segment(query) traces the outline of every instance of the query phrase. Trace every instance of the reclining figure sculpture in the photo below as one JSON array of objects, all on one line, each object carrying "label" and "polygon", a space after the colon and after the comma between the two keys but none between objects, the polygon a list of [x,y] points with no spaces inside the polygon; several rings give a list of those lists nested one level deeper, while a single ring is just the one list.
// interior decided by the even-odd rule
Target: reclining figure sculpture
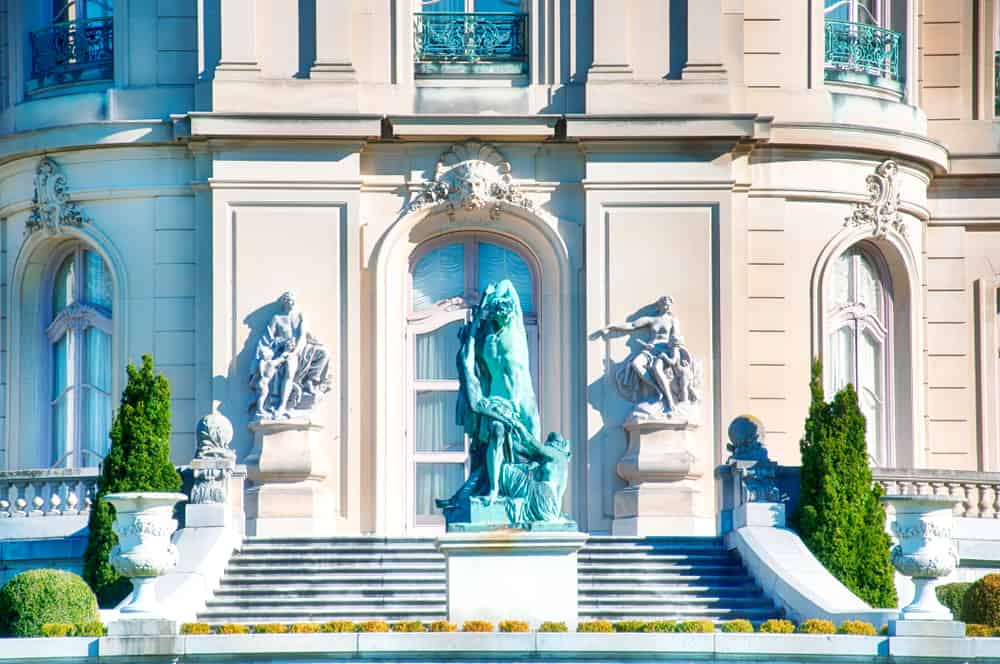
[{"label": "reclining figure sculpture", "polygon": [[519,297],[510,281],[504,280],[488,287],[459,334],[460,348],[456,358],[460,384],[456,412],[457,421],[470,439],[470,475],[451,498],[436,501],[444,512],[449,530],[475,531],[511,527],[539,530],[576,530],[576,525],[562,513],[561,507],[567,481],[571,453],[569,441],[554,431],[541,443],[538,409],[530,374],[527,340]]}]

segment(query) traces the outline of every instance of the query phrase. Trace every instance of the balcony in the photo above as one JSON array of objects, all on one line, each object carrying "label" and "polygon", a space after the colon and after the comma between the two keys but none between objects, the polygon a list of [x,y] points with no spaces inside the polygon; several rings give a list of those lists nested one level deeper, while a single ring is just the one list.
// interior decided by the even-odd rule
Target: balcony
[{"label": "balcony", "polygon": [[527,73],[528,53],[527,43],[528,16],[521,13],[456,13],[434,12],[414,14],[414,52],[415,72],[417,76],[461,75],[484,75],[519,76]]},{"label": "balcony", "polygon": [[875,25],[831,19],[826,19],[825,24],[825,80],[882,89],[902,95],[904,78],[900,69],[900,58],[904,40],[900,33]]},{"label": "balcony", "polygon": [[54,87],[80,83],[90,83],[113,80],[113,17],[102,17],[93,19],[53,24],[29,34],[32,54],[31,78],[27,84],[28,94],[37,93]]}]

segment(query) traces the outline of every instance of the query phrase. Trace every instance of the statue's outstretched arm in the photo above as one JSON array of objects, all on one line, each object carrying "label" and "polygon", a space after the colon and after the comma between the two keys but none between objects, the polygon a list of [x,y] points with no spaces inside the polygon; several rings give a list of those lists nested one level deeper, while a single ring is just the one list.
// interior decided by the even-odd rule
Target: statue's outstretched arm
[{"label": "statue's outstretched arm", "polygon": [[626,322],[618,324],[611,324],[599,331],[600,334],[606,334],[610,332],[619,332],[628,333],[652,325],[656,319],[654,317],[646,316],[637,319],[631,322]]}]

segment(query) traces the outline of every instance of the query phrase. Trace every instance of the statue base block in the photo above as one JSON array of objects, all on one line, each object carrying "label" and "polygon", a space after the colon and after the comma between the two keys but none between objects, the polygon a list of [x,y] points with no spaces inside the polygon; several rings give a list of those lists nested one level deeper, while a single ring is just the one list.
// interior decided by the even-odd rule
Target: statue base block
[{"label": "statue base block", "polygon": [[637,486],[629,486],[617,492],[614,498],[614,519],[612,523],[612,536],[644,536],[661,535],[684,536],[713,536],[717,533],[714,518],[696,515],[700,491],[691,480],[678,482],[645,482]]},{"label": "statue base block", "polygon": [[334,535],[336,530],[335,509],[337,502],[334,491],[323,482],[330,471],[329,458],[331,451],[326,446],[322,426],[305,419],[252,422],[249,426],[254,435],[254,447],[247,459],[248,476],[255,484],[246,493],[247,534],[253,536],[277,537]]},{"label": "statue base block", "polygon": [[533,532],[578,532],[578,527],[575,521],[567,520],[548,522],[518,522],[518,515],[523,513],[524,498],[499,497],[491,504],[487,505],[485,501],[479,497],[471,497],[460,501],[454,508],[447,510],[447,532],[485,532],[501,530],[521,530]]},{"label": "statue base block", "polygon": [[543,621],[564,621],[572,632],[578,622],[577,553],[589,536],[580,532],[552,533],[513,531],[508,530],[488,533],[451,533],[438,538],[436,545],[447,560],[448,620],[460,625],[467,620],[487,620],[495,623],[511,618],[528,621],[534,629]]}]

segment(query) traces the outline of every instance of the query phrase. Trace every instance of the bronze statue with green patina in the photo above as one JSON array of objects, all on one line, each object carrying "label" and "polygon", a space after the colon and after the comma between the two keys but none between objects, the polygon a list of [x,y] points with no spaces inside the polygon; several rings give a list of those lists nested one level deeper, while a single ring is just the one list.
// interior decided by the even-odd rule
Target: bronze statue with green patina
[{"label": "bronze statue with green patina", "polygon": [[571,450],[567,440],[553,431],[542,444],[537,403],[529,369],[529,357],[522,310],[516,290],[508,280],[489,285],[459,334],[460,348],[456,358],[460,383],[456,413],[458,422],[470,439],[470,476],[451,498],[437,501],[446,516],[449,530],[485,530],[501,527],[575,530],[576,525],[561,512],[562,498],[566,488]]}]

